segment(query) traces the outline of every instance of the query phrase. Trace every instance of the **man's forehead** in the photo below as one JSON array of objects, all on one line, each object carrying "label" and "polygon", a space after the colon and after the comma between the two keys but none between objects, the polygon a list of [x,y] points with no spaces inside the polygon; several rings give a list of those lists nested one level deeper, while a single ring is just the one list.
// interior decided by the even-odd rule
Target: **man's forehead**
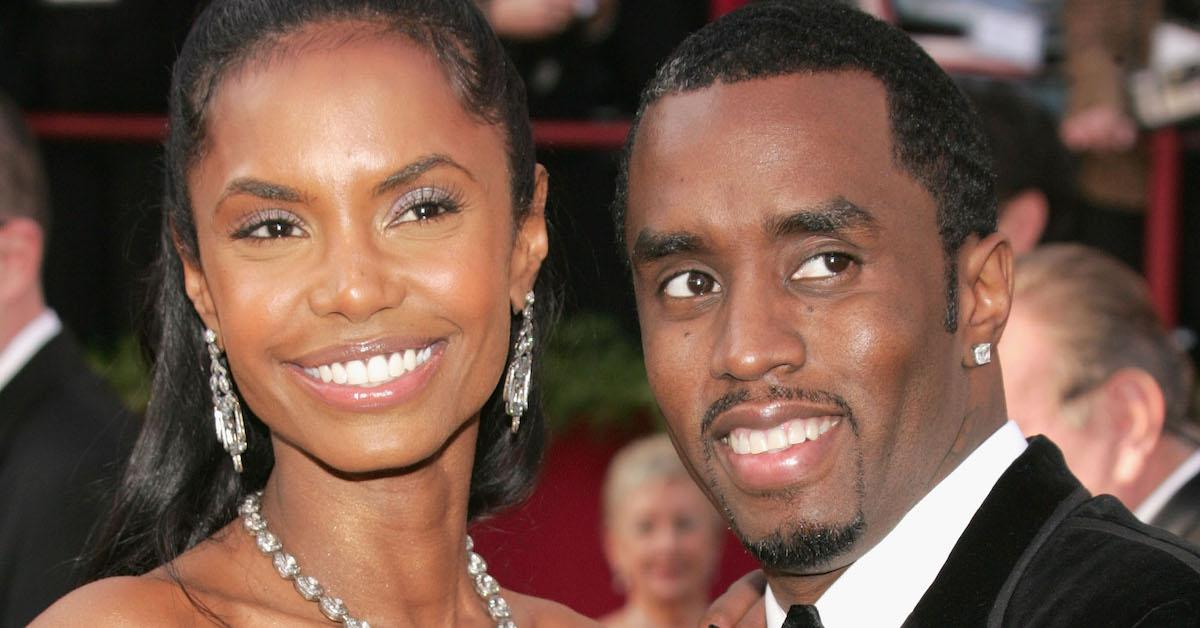
[{"label": "man's forehead", "polygon": [[705,89],[667,96],[646,110],[630,160],[627,226],[630,243],[648,222],[656,228],[674,228],[660,223],[679,219],[726,222],[722,219],[755,215],[754,222],[761,223],[761,213],[787,213],[795,207],[809,207],[842,199],[869,208],[929,209],[929,222],[932,229],[932,199],[924,188],[896,165],[885,89],[873,76],[858,72],[792,74],[729,84],[719,83]]},{"label": "man's forehead", "polygon": [[867,125],[864,131],[880,132],[890,140],[886,90],[881,82],[869,74],[857,71],[795,73],[728,83],[720,81],[700,89],[667,94],[648,106],[639,124],[633,156],[686,142],[743,133],[748,129],[781,126],[828,124],[832,126],[851,120]]}]

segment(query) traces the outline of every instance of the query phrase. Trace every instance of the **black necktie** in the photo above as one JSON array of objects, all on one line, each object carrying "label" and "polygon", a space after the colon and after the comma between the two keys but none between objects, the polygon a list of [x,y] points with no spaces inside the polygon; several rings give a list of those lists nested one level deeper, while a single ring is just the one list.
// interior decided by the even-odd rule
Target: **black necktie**
[{"label": "black necktie", "polygon": [[798,604],[790,606],[782,628],[824,628],[819,615],[815,606]]}]

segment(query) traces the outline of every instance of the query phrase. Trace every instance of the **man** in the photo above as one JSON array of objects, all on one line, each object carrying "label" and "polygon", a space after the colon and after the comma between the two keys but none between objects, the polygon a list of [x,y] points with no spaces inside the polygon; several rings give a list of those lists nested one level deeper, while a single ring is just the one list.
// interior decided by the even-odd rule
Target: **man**
[{"label": "man", "polygon": [[1044,434],[1060,446],[1071,470],[1091,492],[1112,494],[1132,509],[1140,520],[1166,529],[1195,543],[1200,543],[1200,454],[1197,444],[1198,426],[1188,412],[1194,374],[1189,359],[1159,322],[1151,303],[1144,280],[1121,262],[1101,252],[1077,244],[1040,247],[1017,261],[1014,303],[1002,344],[1008,413],[1027,434]]},{"label": "man", "polygon": [[997,230],[1005,234],[1016,257],[1020,257],[1042,242],[1078,240],[1079,229],[1071,154],[1057,136],[1057,121],[1029,95],[1010,82],[964,77],[957,82],[977,111],[992,154],[998,207]]},{"label": "man", "polygon": [[127,452],[134,425],[111,392],[89,371],[74,340],[44,303],[40,277],[48,217],[46,187],[35,147],[17,107],[0,93],[0,626],[24,625],[76,583],[75,559],[82,550],[89,529],[103,510],[100,495],[104,479],[113,477]]},{"label": "man", "polygon": [[863,14],[829,2],[762,2],[724,17],[683,43],[648,87],[630,141],[614,210],[631,264],[650,382],[681,458],[766,572],[765,617],[769,626],[844,626],[1194,625],[1200,614],[1200,556],[1180,539],[1139,523],[1112,497],[1092,498],[1068,472],[1056,448],[1044,438],[1025,441],[1006,415],[1000,368],[989,350],[999,339],[1009,311],[1012,255],[1004,236],[995,233],[995,206],[985,144],[965,99],[939,68],[904,35]]}]

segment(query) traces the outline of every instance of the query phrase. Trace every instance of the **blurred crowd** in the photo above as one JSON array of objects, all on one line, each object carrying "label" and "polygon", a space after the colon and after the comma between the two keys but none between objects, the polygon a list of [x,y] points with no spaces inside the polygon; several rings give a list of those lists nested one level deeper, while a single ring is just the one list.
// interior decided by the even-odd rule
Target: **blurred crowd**
[{"label": "blurred crowd", "polygon": [[[1181,0],[899,0],[861,4],[911,31],[958,79],[980,115],[994,152],[1000,225],[1017,254],[1015,305],[1000,349],[1009,412],[1027,434],[1045,433],[1063,449],[1069,465],[1091,491],[1118,496],[1142,519],[1200,543],[1200,429],[1192,363],[1200,319],[1200,199],[1195,185],[1198,105],[1193,111],[1166,92],[1200,66],[1200,2]],[[0,7],[0,131],[0,626],[22,624],[70,587],[72,569],[104,490],[130,446],[137,422],[87,366],[84,346],[103,353],[136,327],[143,279],[155,242],[160,165],[158,147],[149,143],[54,139],[38,143],[22,122],[21,112],[161,113],[165,107],[169,66],[200,2],[9,0]],[[707,21],[718,4],[702,0],[479,0],[524,77],[534,119],[627,120],[636,110],[639,91],[676,44]],[[613,626],[680,625],[700,617],[719,562],[722,522],[689,479],[665,435],[636,442],[616,457],[605,484],[602,542],[615,590],[628,600],[604,619]],[[616,168],[614,146],[598,150],[551,150],[541,156],[552,176],[551,217],[569,281],[568,312],[604,311],[636,335],[632,303],[608,214]],[[1140,271],[1147,252],[1143,227],[1153,166],[1146,138],[1164,126],[1183,133],[1180,242],[1179,329],[1164,327]],[[1156,80],[1159,92],[1135,93],[1136,80]],[[1154,93],[1174,104],[1165,115]]]}]

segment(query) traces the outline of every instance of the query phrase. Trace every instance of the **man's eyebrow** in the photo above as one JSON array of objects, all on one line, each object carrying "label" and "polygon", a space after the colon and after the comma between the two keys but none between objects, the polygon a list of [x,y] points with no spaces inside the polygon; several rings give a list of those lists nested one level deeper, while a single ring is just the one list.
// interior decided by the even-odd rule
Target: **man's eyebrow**
[{"label": "man's eyebrow", "polygon": [[651,262],[668,256],[699,251],[704,248],[703,242],[699,236],[688,232],[676,232],[658,233],[648,230],[643,230],[637,236],[632,247],[631,256],[631,262],[635,265]]},{"label": "man's eyebrow", "polygon": [[765,222],[763,231],[777,238],[801,234],[825,234],[856,230],[863,230],[873,233],[878,230],[878,223],[870,211],[842,197],[836,197],[831,200],[784,215],[770,217]]},{"label": "man's eyebrow", "polygon": [[412,162],[390,175],[374,189],[374,195],[381,195],[397,187],[411,182],[432,169],[445,166],[451,167],[460,171],[473,181],[475,181],[474,175],[465,167],[446,155],[434,153],[420,158]]},{"label": "man's eyebrow", "polygon": [[268,200],[298,203],[305,199],[305,195],[293,188],[287,186],[249,177],[243,177],[234,180],[227,185],[218,203],[233,195],[246,194]]}]

